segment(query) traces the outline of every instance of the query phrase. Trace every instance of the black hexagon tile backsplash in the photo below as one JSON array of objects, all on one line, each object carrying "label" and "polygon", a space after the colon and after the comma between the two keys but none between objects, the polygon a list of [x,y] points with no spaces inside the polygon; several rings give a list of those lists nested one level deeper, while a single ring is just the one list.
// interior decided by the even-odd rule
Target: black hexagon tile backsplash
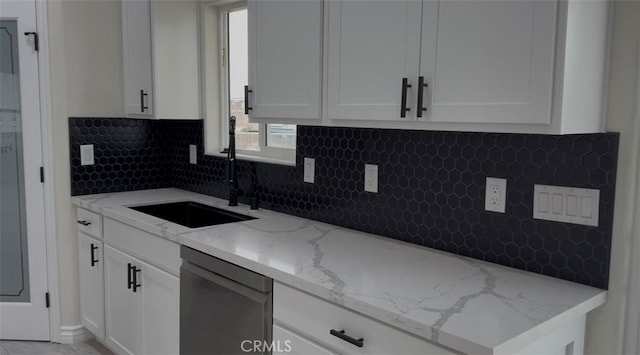
[{"label": "black hexagon tile backsplash", "polygon": [[[239,161],[238,167],[240,187],[246,192],[239,202],[247,202],[247,195],[257,195],[262,207],[450,252],[601,288],[607,288],[608,282],[618,145],[619,136],[615,133],[555,136],[548,135],[474,133],[298,126],[296,167]],[[74,195],[172,186],[223,198],[227,198],[226,165],[224,159],[203,155],[203,121],[148,121],[102,118],[70,118],[72,189]],[[600,189],[599,227],[593,227],[532,219],[534,183]],[[507,178],[506,214],[487,212],[483,208],[486,176]],[[364,192],[364,164],[377,164],[379,171],[379,193]],[[96,144],[96,166],[80,167],[79,144]],[[315,158],[316,173],[314,184],[303,183],[303,157]],[[189,144],[198,144],[198,165],[189,164]]]}]

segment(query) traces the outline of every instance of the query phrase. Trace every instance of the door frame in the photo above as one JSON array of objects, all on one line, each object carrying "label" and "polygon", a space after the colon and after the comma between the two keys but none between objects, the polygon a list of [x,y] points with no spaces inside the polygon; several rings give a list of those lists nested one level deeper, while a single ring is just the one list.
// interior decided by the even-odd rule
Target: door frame
[{"label": "door frame", "polygon": [[48,9],[46,1],[34,0],[36,4],[36,26],[39,38],[38,64],[39,70],[39,86],[41,117],[42,156],[45,179],[44,184],[45,233],[46,245],[49,301],[50,323],[50,341],[60,343],[61,337],[61,327],[58,270],[57,238],[55,214],[55,193],[53,139],[53,128],[51,98],[50,67],[50,59],[48,29]]}]

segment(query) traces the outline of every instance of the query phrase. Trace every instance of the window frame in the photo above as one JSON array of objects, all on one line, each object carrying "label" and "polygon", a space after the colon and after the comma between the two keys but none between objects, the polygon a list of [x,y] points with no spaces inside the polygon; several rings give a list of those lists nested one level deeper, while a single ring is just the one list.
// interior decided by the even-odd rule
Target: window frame
[{"label": "window frame", "polygon": [[[206,31],[207,16],[216,16],[215,24],[217,28],[217,38],[213,52],[218,56],[217,63],[218,92],[217,97],[208,100],[206,92],[207,80],[211,80],[207,75],[207,70],[203,70],[202,81],[203,111],[205,119],[205,154],[216,156],[227,157],[224,151],[228,146],[228,118],[230,114],[229,77],[229,67],[228,63],[229,53],[229,38],[228,13],[243,9],[247,9],[248,5],[246,0],[235,1],[221,0],[207,2],[203,1],[201,6],[208,8],[201,11],[201,24],[200,28],[203,33],[200,40],[200,45],[205,48],[200,51],[201,67],[214,69],[207,62],[204,53],[209,51],[205,46],[212,45]],[[268,124],[277,124],[281,122],[271,122],[267,123],[253,122],[259,125],[258,140],[260,151],[236,149],[237,159],[296,166],[296,148],[287,148],[271,147],[267,145]],[[208,105],[218,106],[217,110],[208,110]],[[213,9],[215,15],[211,14]],[[289,124],[285,122],[281,124]]]}]

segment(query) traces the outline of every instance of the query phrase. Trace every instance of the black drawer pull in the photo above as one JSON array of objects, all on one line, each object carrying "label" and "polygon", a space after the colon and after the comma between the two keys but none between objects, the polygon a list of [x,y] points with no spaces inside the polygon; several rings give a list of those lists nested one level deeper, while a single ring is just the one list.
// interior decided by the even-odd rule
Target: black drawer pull
[{"label": "black drawer pull", "polygon": [[408,84],[408,79],[403,77],[402,81],[401,102],[401,111],[400,115],[401,119],[406,117],[406,112],[411,110],[407,106],[407,88],[411,88],[411,84]]},{"label": "black drawer pull", "polygon": [[91,225],[91,222],[89,222],[85,220],[78,220],[77,223],[83,225],[83,226],[87,226]]},{"label": "black drawer pull", "polygon": [[356,339],[346,335],[345,330],[342,330],[338,331],[334,329],[330,329],[330,334],[350,343],[360,348],[364,347],[363,346],[364,339],[362,338]]},{"label": "black drawer pull", "polygon": [[91,244],[91,265],[93,268],[98,261],[95,257],[94,251],[98,249],[98,246],[97,246],[92,243]]},{"label": "black drawer pull", "polygon": [[417,111],[417,117],[420,118],[423,116],[423,111],[427,111],[427,108],[423,106],[423,103],[424,89],[428,87],[428,83],[425,83],[425,78],[422,76],[419,77],[418,86],[418,90]]}]

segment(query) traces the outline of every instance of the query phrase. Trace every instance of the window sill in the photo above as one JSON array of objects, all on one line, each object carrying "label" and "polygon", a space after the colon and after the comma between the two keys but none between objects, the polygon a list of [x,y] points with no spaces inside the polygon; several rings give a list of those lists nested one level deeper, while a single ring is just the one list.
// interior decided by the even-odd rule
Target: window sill
[{"label": "window sill", "polygon": [[[296,166],[295,160],[293,161],[278,159],[267,157],[252,155],[240,154],[236,154],[236,158],[239,160],[249,161],[256,162],[273,164],[289,166]],[[227,153],[211,152],[206,152],[205,155],[217,157],[222,158],[227,158]]]}]

